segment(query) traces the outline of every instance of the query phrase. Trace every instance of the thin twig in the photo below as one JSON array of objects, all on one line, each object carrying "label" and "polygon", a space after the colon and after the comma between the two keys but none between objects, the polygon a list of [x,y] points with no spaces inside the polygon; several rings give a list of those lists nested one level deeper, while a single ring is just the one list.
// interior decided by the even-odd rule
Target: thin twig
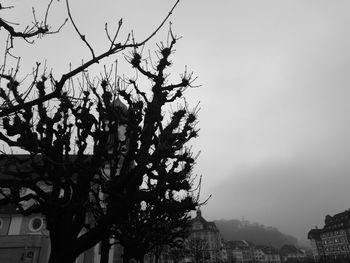
[{"label": "thin twig", "polygon": [[67,0],[66,0],[66,4],[69,18],[73,26],[78,34],[82,40],[88,47],[92,54],[92,57],[95,58],[95,55],[93,50],[91,46],[86,39],[85,35],[81,34],[74,21],[72,17],[69,5],[69,1]]},{"label": "thin twig", "polygon": [[46,27],[47,23],[47,19],[50,7],[53,1],[54,0],[51,0],[49,4],[48,5],[45,15],[44,24]]},{"label": "thin twig", "polygon": [[118,23],[118,28],[112,41],[111,49],[113,47],[116,39],[118,35],[123,22],[123,21],[121,18]]},{"label": "thin twig", "polygon": [[109,34],[108,29],[108,25],[109,24],[105,23],[105,31],[108,39],[112,44],[112,40]]},{"label": "thin twig", "polygon": [[140,43],[136,45],[141,46],[151,39],[163,26],[164,24],[172,14],[173,11],[180,1],[181,0],[177,0],[176,2],[168,14],[164,19],[162,22],[154,32],[147,38],[143,41]]},{"label": "thin twig", "polygon": [[[112,48],[108,50],[96,57],[95,58],[94,54],[92,59],[63,75],[59,81],[55,81],[55,90],[41,97],[28,102],[26,102],[20,105],[14,105],[8,108],[2,109],[0,113],[0,118],[15,112],[26,107],[31,107],[35,105],[40,104],[46,101],[60,96],[64,85],[66,81],[79,73],[83,71],[92,65],[109,56],[117,53],[125,49],[133,47],[139,47],[143,45],[153,37],[157,33],[167,20],[170,16],[180,0],[177,0],[168,14],[163,20],[160,25],[147,38],[142,41],[138,43],[132,44],[128,44],[130,37],[130,33],[128,36],[124,44],[116,43]],[[15,33],[13,28],[6,24],[7,30],[11,30]],[[27,37],[35,35],[33,31],[33,33],[24,35]],[[3,21],[0,18],[0,28]],[[66,0],[67,7],[69,8],[68,0]],[[71,21],[75,27],[75,25],[72,18]],[[71,18],[70,11],[68,8],[68,12]],[[18,35],[23,37],[23,33]],[[82,36],[79,32],[78,34]],[[90,50],[92,50],[90,46]]]},{"label": "thin twig", "polygon": [[51,34],[55,34],[58,33],[67,22],[68,20],[68,18],[65,19],[65,20],[61,25],[56,31],[49,31],[46,33],[47,35]]}]

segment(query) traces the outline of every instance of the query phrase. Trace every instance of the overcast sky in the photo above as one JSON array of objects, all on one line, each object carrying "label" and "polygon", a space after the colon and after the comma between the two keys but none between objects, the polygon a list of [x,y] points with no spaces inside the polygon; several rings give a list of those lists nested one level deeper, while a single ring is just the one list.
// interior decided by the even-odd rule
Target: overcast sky
[{"label": "overcast sky", "polygon": [[[349,208],[350,162],[350,37],[350,2],[338,0],[281,1],[257,0],[218,0],[214,1],[192,0],[182,0],[171,17],[174,32],[183,37],[176,47],[177,51],[173,58],[173,75],[180,74],[185,65],[195,72],[202,87],[187,91],[188,101],[194,106],[200,101],[200,136],[194,144],[196,150],[201,152],[195,172],[203,175],[202,198],[213,195],[208,204],[201,209],[208,220],[238,218],[277,227],[283,232],[296,236],[299,240],[304,241],[309,230],[316,225],[322,227],[325,215],[337,213]],[[104,23],[108,22],[111,30],[115,29],[119,19],[123,18],[124,25],[120,40],[125,38],[130,29],[134,30],[137,39],[143,39],[155,28],[170,9],[174,2],[169,0],[88,1],[76,0],[70,4],[77,24],[96,50],[103,50],[108,44],[104,31]],[[74,33],[71,25],[67,24],[59,35],[53,35],[36,41],[35,52],[28,46],[17,40],[17,52],[23,54],[23,68],[32,65],[33,61],[47,59],[49,67],[53,67],[57,77],[69,68],[69,61],[74,67],[89,56],[89,51]],[[18,1],[10,1],[16,4],[16,21],[24,21],[31,12],[31,5],[36,6],[39,17],[43,1]],[[55,2],[48,22],[57,27],[66,17],[64,1]],[[156,36],[155,40],[166,40],[167,26]],[[14,21],[13,11],[6,11],[8,20]],[[102,68],[103,63],[94,68]]]}]

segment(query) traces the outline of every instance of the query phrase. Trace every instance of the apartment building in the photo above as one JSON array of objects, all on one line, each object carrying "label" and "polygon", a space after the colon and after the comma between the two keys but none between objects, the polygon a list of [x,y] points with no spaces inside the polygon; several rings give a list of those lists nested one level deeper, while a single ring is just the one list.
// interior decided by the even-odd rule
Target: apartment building
[{"label": "apartment building", "polygon": [[330,260],[344,259],[346,260],[350,259],[350,210],[346,210],[346,211],[336,214],[333,216],[327,215],[325,218],[325,226],[321,229],[316,228],[310,230],[308,234],[308,239],[310,240],[315,260],[319,261]]},{"label": "apartment building", "polygon": [[225,246],[227,254],[228,262],[245,263],[253,262],[254,253],[253,255],[254,246],[253,244],[245,240],[237,240],[233,241],[229,241],[225,242]]},{"label": "apartment building", "polygon": [[261,245],[257,245],[254,249],[254,262],[259,262],[264,263],[262,262],[271,263],[281,263],[281,260],[279,252],[277,249],[271,246]]}]

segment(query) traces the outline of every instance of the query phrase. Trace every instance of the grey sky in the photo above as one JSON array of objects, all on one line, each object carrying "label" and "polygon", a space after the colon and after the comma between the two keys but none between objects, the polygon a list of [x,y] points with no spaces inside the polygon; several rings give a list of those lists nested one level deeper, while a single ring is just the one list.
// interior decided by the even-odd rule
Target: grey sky
[{"label": "grey sky", "polygon": [[[282,231],[304,240],[309,229],[317,225],[321,226],[325,215],[337,213],[349,208],[350,162],[350,102],[350,28],[350,1],[314,1],[220,0],[214,1],[182,0],[171,18],[175,33],[184,37],[176,47],[177,51],[174,57],[173,74],[181,73],[185,64],[198,75],[201,88],[187,91],[188,99],[193,106],[200,100],[200,137],[194,144],[195,148],[202,151],[195,172],[204,176],[202,196],[214,195],[202,212],[208,219],[241,218],[277,227]],[[104,22],[109,22],[112,31],[118,20],[123,16],[125,26],[120,37],[125,37],[132,27],[138,39],[146,37],[166,14],[174,2],[169,0],[90,1],[72,1],[71,7],[77,23],[89,41],[99,50],[108,45],[104,32]],[[36,48],[37,55],[31,57],[33,61],[46,57],[58,76],[66,71],[69,61],[76,65],[90,53],[68,25],[61,33],[37,41]],[[52,23],[58,25],[66,15],[59,12],[64,9],[64,1],[55,2],[51,18]],[[30,12],[31,4],[14,1],[20,7],[18,17],[24,18]],[[166,27],[155,37],[157,41],[166,39]],[[30,49],[23,48],[16,51],[24,53]],[[31,65],[29,57],[23,67]],[[33,6],[40,6],[40,1],[34,1]]]}]

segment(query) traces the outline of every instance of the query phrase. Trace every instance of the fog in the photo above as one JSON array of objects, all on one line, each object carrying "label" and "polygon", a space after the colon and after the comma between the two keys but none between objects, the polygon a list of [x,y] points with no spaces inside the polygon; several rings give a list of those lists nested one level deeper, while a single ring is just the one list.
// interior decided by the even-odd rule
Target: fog
[{"label": "fog", "polygon": [[[283,232],[293,235],[305,243],[308,230],[316,225],[322,227],[325,214],[335,214],[349,208],[350,163],[348,159],[350,155],[350,88],[350,18],[349,14],[350,2],[313,0],[307,1],[252,0],[248,1],[231,0],[205,1],[181,1],[171,17],[173,32],[184,37],[177,44],[173,60],[172,74],[179,75],[187,65],[198,77],[197,83],[202,87],[185,91],[189,102],[194,107],[200,100],[199,124],[200,136],[193,144],[195,150],[201,152],[194,172],[203,176],[202,199],[212,196],[207,205],[202,208],[204,216],[211,220],[225,218],[244,218],[250,221],[277,227]],[[136,37],[142,39],[150,34],[168,12],[175,1],[156,0],[110,1],[72,1],[71,7],[76,23],[98,51],[109,45],[104,30],[104,23],[115,29],[121,17],[125,23],[120,37],[125,39],[129,30],[133,29]],[[71,25],[66,25],[61,33],[36,40],[36,53],[29,53],[30,46],[16,43],[16,52],[24,54],[22,69],[30,68],[34,61],[45,59],[57,77],[67,71],[70,62],[76,66],[91,53],[75,33]],[[66,18],[64,2],[54,2],[49,22],[57,26]],[[28,3],[19,5],[20,1],[14,1],[19,23],[31,18],[31,8]],[[154,42],[166,39],[168,25],[155,36]],[[32,2],[40,16],[40,7],[46,10],[37,0]],[[99,70],[107,61],[95,66],[93,70]]]}]

